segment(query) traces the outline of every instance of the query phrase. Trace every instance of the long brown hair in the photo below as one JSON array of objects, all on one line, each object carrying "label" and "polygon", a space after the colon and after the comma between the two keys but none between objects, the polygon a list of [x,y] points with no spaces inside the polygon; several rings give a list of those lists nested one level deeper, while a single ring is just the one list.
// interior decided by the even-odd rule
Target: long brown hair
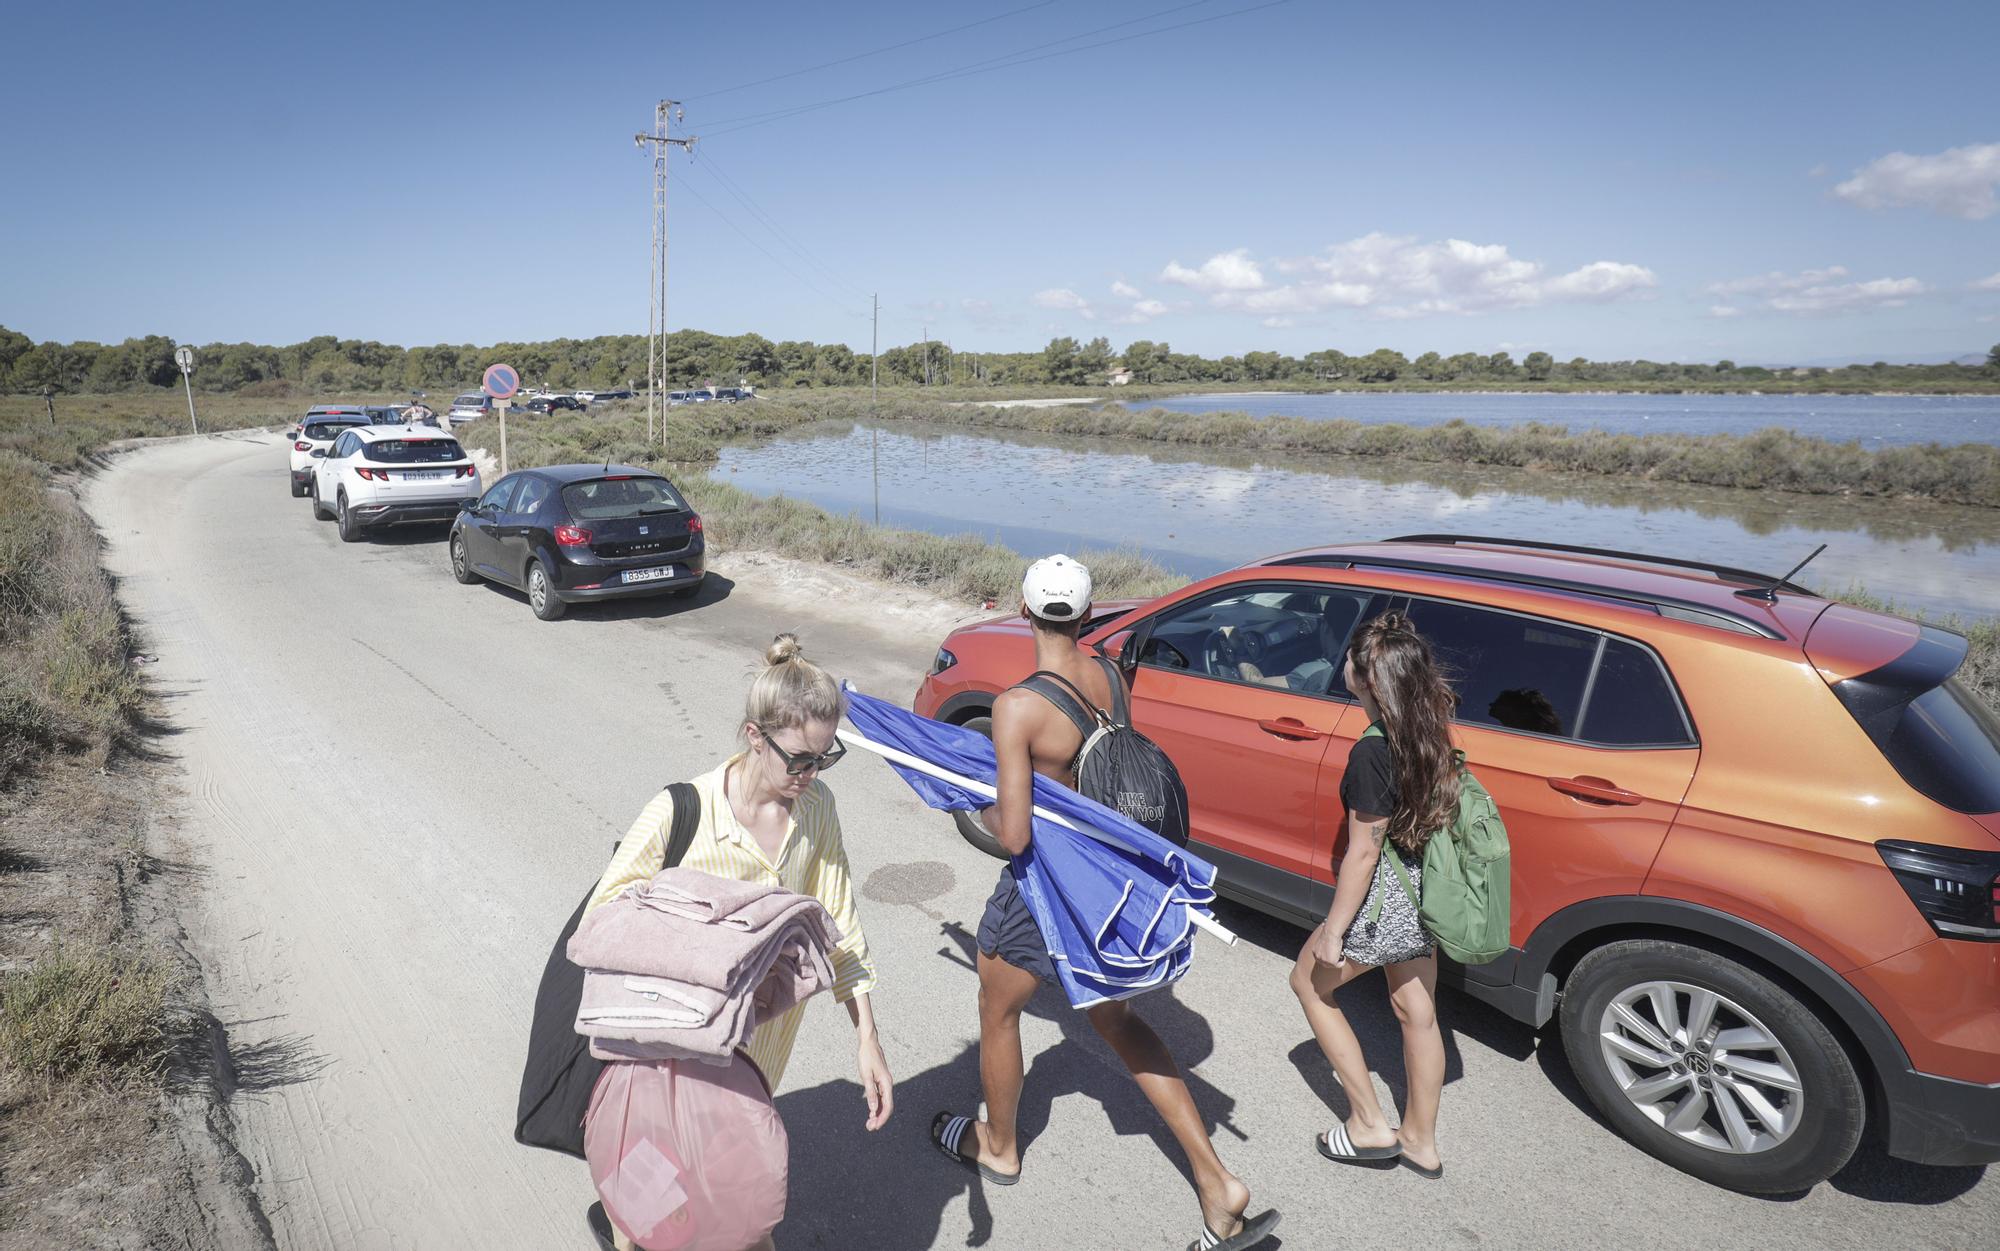
[{"label": "long brown hair", "polygon": [[1426,641],[1403,613],[1384,613],[1361,626],[1350,644],[1348,653],[1358,677],[1367,685],[1389,747],[1397,778],[1398,804],[1388,823],[1388,838],[1404,851],[1420,853],[1431,836],[1454,818],[1458,802],[1458,765],[1449,736],[1449,723],[1458,701]]}]

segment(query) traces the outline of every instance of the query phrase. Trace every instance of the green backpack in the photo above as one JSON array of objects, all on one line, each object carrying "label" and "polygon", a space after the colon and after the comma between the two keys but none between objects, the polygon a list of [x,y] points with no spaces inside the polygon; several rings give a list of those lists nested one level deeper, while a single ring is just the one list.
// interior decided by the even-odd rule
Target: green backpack
[{"label": "green backpack", "polygon": [[[1466,766],[1463,752],[1453,752],[1461,773],[1457,812],[1451,824],[1430,837],[1424,850],[1421,899],[1393,848],[1384,849],[1403,890],[1417,910],[1421,924],[1449,957],[1463,965],[1482,964],[1496,959],[1510,948],[1510,848],[1504,824],[1491,796]],[[1380,916],[1381,902],[1379,895],[1367,918],[1371,923]],[[1379,725],[1371,724],[1361,737],[1383,737]]]}]

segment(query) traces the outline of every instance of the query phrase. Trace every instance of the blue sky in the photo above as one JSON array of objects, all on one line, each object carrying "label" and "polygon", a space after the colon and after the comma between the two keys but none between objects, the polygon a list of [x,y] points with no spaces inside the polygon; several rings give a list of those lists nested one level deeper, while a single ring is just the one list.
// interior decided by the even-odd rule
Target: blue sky
[{"label": "blue sky", "polygon": [[[884,346],[930,334],[974,351],[1037,348],[1054,334],[1166,341],[1182,351],[1548,350],[1560,357],[1764,360],[1908,358],[1980,350],[2000,339],[2000,141],[2000,4],[1881,4],[1392,6],[1243,0],[924,4],[149,6],[81,2],[11,14],[0,160],[0,322],[42,340],[164,333],[185,341],[291,342],[320,333],[412,344],[640,333],[646,329],[650,168],[631,142],[663,95],[682,97],[697,154],[673,160],[671,324],[868,346],[868,295],[879,291]],[[1028,57],[1199,20],[1199,25],[740,126],[739,120],[856,94],[1048,44]],[[984,25],[811,73],[792,72],[986,18]]]}]

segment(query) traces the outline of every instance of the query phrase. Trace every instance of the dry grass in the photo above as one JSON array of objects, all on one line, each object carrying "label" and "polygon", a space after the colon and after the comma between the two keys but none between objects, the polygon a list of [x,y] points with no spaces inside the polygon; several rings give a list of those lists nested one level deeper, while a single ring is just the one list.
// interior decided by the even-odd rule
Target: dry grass
[{"label": "dry grass", "polygon": [[72,1080],[118,1079],[157,1074],[166,1054],[170,979],[165,970],[150,959],[99,945],[76,951],[58,944],[26,971],[6,975],[0,982],[0,1064],[12,1077],[46,1085]]}]

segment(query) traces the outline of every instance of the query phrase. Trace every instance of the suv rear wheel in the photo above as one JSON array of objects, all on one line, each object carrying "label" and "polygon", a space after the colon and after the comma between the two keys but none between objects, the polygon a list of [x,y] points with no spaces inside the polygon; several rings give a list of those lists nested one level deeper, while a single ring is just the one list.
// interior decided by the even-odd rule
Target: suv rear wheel
[{"label": "suv rear wheel", "polygon": [[1592,952],[1576,966],[1563,993],[1561,1027],[1568,1059],[1593,1103],[1622,1135],[1651,1155],[1713,1184],[1750,1194],[1808,1190],[1844,1165],[1857,1146],[1866,1114],[1861,1083],[1846,1052],[1815,1013],[1779,984],[1719,954],[1676,943],[1652,939],[1614,942]]},{"label": "suv rear wheel", "polygon": [[364,536],[364,531],[358,520],[349,508],[347,499],[343,490],[337,498],[336,513],[339,535],[342,541],[351,543],[360,541]]},{"label": "suv rear wheel", "polygon": [[[976,813],[953,812],[953,819],[961,836],[975,848],[1000,860],[1011,859],[995,836],[989,831]],[[992,734],[992,722],[989,714],[982,713],[957,723],[990,739]]]}]

